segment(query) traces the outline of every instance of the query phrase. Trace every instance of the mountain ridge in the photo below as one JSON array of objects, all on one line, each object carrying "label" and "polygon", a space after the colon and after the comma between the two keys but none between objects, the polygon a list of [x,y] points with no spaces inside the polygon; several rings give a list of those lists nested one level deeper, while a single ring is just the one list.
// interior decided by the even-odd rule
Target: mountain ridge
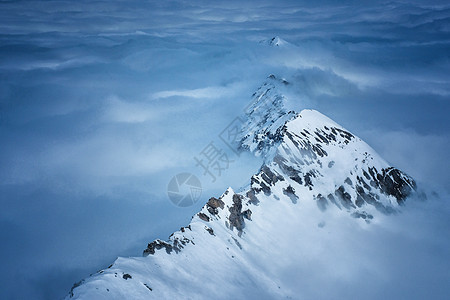
[{"label": "mountain ridge", "polygon": [[[375,221],[378,216],[397,212],[407,197],[416,190],[416,183],[412,178],[387,163],[366,143],[338,124],[315,110],[304,109],[299,113],[284,108],[284,96],[277,90],[277,84],[288,85],[288,81],[271,76],[253,96],[254,101],[246,110],[247,119],[238,138],[240,151],[252,151],[255,155],[264,157],[264,163],[256,174],[251,177],[250,186],[241,193],[236,193],[230,186],[219,198],[211,197],[188,225],[173,233],[166,241],[158,239],[148,244],[141,258],[119,258],[113,265],[80,283],[75,285],[68,297],[106,299],[161,297],[209,298],[226,299],[226,295],[217,290],[216,284],[227,286],[227,294],[235,292],[242,296],[269,298],[293,297],[292,287],[284,285],[280,281],[286,274],[284,270],[289,269],[289,263],[283,254],[286,248],[302,248],[301,240],[291,228],[307,228],[315,232],[337,217],[347,220],[348,216],[357,221],[357,226],[363,226]],[[274,266],[269,260],[274,257],[282,262]],[[195,279],[190,276],[190,268],[195,270]],[[205,285],[203,281],[212,281]]]}]

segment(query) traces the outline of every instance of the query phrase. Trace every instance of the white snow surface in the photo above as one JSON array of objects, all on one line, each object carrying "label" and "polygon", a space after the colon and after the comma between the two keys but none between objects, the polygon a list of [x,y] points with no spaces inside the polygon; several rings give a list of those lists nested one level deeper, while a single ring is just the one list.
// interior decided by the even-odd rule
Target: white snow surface
[{"label": "white snow surface", "polygon": [[[366,274],[377,278],[378,270],[371,260],[372,253],[357,242],[359,238],[370,233],[383,219],[393,217],[386,214],[398,211],[399,203],[395,197],[387,194],[370,182],[369,167],[380,171],[390,167],[370,146],[324,115],[314,110],[304,110],[299,113],[285,111],[281,95],[274,90],[265,88],[255,94],[255,103],[248,111],[249,120],[244,127],[243,146],[249,150],[266,156],[265,165],[252,177],[251,184],[247,190],[237,195],[231,187],[215,201],[224,205],[213,209],[206,204],[187,226],[173,233],[167,241],[157,241],[169,245],[142,257],[118,258],[110,267],[96,273],[73,288],[67,298],[82,299],[302,299],[313,297],[319,299],[328,294],[319,287],[310,287],[311,279],[328,287],[347,283]],[[268,113],[257,119],[252,114],[264,96],[274,103]],[[362,189],[372,197],[374,204],[369,201],[356,202]],[[341,187],[350,196],[350,201],[343,201],[336,191]],[[265,149],[258,151],[258,145],[263,139]],[[401,173],[405,180],[413,181],[406,175]],[[241,223],[233,223],[237,218]]]}]

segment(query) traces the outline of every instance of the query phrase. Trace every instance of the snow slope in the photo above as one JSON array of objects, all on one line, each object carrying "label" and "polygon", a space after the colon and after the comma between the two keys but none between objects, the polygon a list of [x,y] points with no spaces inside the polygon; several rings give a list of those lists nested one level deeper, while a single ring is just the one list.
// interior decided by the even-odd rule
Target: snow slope
[{"label": "snow slope", "polygon": [[[301,278],[316,276],[318,281],[341,282],[373,268],[369,257],[359,258],[357,265],[351,254],[334,245],[340,244],[353,245],[352,232],[370,231],[371,224],[397,211],[416,187],[414,180],[399,170],[390,166],[366,143],[327,117],[314,110],[288,111],[284,106],[284,98],[277,86],[288,83],[273,76],[253,95],[254,101],[247,109],[247,119],[240,136],[240,148],[265,157],[265,163],[251,179],[250,186],[238,194],[230,187],[218,198],[212,197],[188,225],[173,233],[167,241],[157,240],[148,244],[141,257],[119,258],[109,267],[76,284],[67,298],[84,299],[146,299],[150,298],[201,299],[296,299],[306,297],[309,289]],[[321,292],[319,287],[314,298],[320,298]]]}]

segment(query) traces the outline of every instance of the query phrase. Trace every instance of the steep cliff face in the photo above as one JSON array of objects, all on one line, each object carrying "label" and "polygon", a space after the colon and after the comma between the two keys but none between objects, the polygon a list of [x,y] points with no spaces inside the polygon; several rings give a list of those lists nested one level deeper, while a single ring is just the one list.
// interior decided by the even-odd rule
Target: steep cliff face
[{"label": "steep cliff face", "polygon": [[284,109],[284,97],[276,86],[289,84],[273,76],[253,95],[254,101],[247,109],[247,121],[244,125],[239,140],[241,150],[247,150],[264,157],[264,163],[251,179],[251,184],[245,192],[235,193],[231,187],[218,198],[212,197],[192,219],[189,225],[172,234],[167,241],[158,240],[150,242],[140,258],[120,258],[107,269],[101,271],[75,286],[68,297],[80,299],[146,299],[150,297],[161,298],[223,299],[238,298],[298,298],[299,292],[292,282],[292,277],[306,276],[301,270],[308,261],[320,259],[320,252],[335,239],[324,232],[324,227],[338,236],[346,230],[365,227],[382,215],[395,213],[416,188],[414,180],[403,172],[389,165],[369,146],[355,135],[317,111],[305,110],[298,113]]}]

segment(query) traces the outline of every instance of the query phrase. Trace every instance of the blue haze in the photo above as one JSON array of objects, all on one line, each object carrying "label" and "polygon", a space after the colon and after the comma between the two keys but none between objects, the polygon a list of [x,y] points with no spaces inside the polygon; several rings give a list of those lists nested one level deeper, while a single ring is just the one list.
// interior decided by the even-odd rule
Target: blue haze
[{"label": "blue haze", "polygon": [[[0,1],[0,256],[0,299],[59,299],[66,295],[73,283],[108,265],[118,256],[139,256],[147,242],[159,237],[164,238],[181,226],[185,225],[209,196],[217,196],[229,186],[238,187],[245,183],[262,162],[248,156],[239,159],[214,183],[195,165],[194,158],[211,140],[221,146],[218,134],[247,105],[254,90],[272,73],[290,78],[298,97],[295,101],[298,108],[315,108],[358,135],[390,162],[415,178],[428,195],[427,202],[410,204],[403,217],[392,222],[400,227],[407,226],[417,231],[408,236],[406,229],[373,236],[373,245],[383,248],[380,264],[389,265],[390,276],[405,276],[407,281],[394,286],[374,284],[373,297],[392,296],[443,298],[450,293],[445,283],[450,281],[449,216],[448,195],[450,188],[448,151],[450,146],[450,6],[447,1],[378,2],[374,1],[320,1],[313,5],[305,1],[179,1]],[[167,200],[166,187],[171,177],[182,170],[198,174],[204,185],[203,198],[195,205],[185,209],[176,208]],[[291,44],[286,47],[271,47],[259,41],[278,36]],[[382,246],[389,242],[396,252],[393,256]],[[398,254],[411,249],[405,256]]]}]

